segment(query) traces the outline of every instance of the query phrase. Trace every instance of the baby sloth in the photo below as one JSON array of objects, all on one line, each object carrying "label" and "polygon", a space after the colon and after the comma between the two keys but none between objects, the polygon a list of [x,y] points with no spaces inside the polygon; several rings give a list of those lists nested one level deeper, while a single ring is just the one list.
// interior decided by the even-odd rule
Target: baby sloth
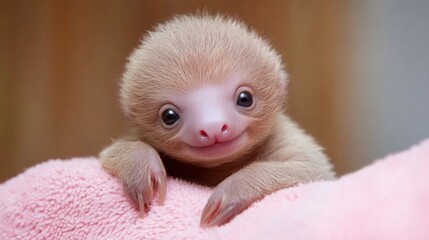
[{"label": "baby sloth", "polygon": [[121,180],[125,191],[143,215],[156,194],[159,205],[163,203],[166,193],[166,175],[173,176],[215,187],[202,213],[200,226],[207,227],[225,224],[257,200],[277,190],[307,182],[335,178],[329,161],[318,144],[285,115],[283,108],[287,82],[287,77],[280,58],[267,42],[240,22],[226,17],[201,15],[197,16],[180,16],[156,27],[155,31],[148,33],[131,55],[121,82],[120,99],[123,110],[132,125],[130,132],[103,150],[99,156],[104,167]]}]

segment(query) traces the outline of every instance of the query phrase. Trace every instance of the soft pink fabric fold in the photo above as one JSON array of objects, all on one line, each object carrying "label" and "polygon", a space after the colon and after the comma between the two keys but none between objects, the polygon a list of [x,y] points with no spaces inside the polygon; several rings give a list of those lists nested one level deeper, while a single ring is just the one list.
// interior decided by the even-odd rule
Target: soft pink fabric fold
[{"label": "soft pink fabric fold", "polygon": [[166,200],[164,206],[158,206],[155,201],[146,217],[142,219],[122,192],[119,181],[105,172],[95,158],[75,158],[67,161],[53,160],[38,165],[0,185],[0,239],[429,239],[429,139],[421,144],[401,153],[391,155],[358,171],[331,182],[316,182],[282,190],[268,196],[253,205],[227,225],[218,228],[204,229],[199,228],[200,215],[212,189],[169,178]]}]

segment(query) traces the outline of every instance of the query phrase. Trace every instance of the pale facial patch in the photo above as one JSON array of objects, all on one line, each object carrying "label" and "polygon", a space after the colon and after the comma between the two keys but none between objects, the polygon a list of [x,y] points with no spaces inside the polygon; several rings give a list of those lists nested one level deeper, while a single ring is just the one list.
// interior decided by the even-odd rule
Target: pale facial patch
[{"label": "pale facial patch", "polygon": [[248,121],[246,113],[252,109],[254,105],[247,107],[237,106],[237,97],[244,88],[252,93],[251,88],[245,85],[236,78],[231,78],[221,83],[208,83],[192,91],[185,95],[180,95],[172,96],[170,105],[174,105],[180,119],[176,127],[181,128],[175,138],[183,144],[182,153],[189,156],[193,159],[197,159],[206,163],[213,161],[220,165],[219,160],[227,158],[241,151],[248,141],[248,135],[246,131],[248,126]]}]

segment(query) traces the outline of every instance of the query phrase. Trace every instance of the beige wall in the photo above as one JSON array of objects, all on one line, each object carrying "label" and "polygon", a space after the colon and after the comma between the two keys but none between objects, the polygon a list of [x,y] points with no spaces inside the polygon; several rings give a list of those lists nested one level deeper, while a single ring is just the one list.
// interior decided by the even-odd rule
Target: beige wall
[{"label": "beige wall", "polygon": [[69,158],[75,156],[93,156],[126,128],[117,103],[117,85],[128,54],[136,46],[142,34],[158,22],[163,21],[175,14],[193,12],[200,9],[232,15],[240,18],[255,28],[263,35],[270,39],[275,48],[282,54],[291,78],[289,93],[288,110],[295,119],[322,144],[333,159],[340,173],[351,171],[346,152],[347,135],[337,130],[342,120],[338,107],[338,98],[344,90],[344,66],[348,63],[351,52],[346,38],[349,33],[348,13],[349,5],[344,1],[337,0],[321,1],[226,1],[199,1],[195,0],[183,1],[170,0],[156,1],[42,1],[34,0],[24,1],[0,0],[0,176],[0,182],[39,162],[54,158]]}]

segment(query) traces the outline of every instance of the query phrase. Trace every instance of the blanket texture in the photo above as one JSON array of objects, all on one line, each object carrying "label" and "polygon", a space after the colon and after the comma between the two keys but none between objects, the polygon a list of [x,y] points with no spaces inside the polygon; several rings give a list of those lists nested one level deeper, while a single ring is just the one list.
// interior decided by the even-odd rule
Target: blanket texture
[{"label": "blanket texture", "polygon": [[122,192],[119,181],[105,172],[95,158],[77,158],[65,161],[53,160],[38,165],[0,185],[0,239],[429,239],[429,140],[402,153],[391,155],[363,169],[330,182],[316,182],[278,191],[257,202],[225,226],[207,229],[199,228],[200,215],[212,189],[169,178],[166,200],[164,206],[158,206],[154,200],[148,215],[143,220]]}]

